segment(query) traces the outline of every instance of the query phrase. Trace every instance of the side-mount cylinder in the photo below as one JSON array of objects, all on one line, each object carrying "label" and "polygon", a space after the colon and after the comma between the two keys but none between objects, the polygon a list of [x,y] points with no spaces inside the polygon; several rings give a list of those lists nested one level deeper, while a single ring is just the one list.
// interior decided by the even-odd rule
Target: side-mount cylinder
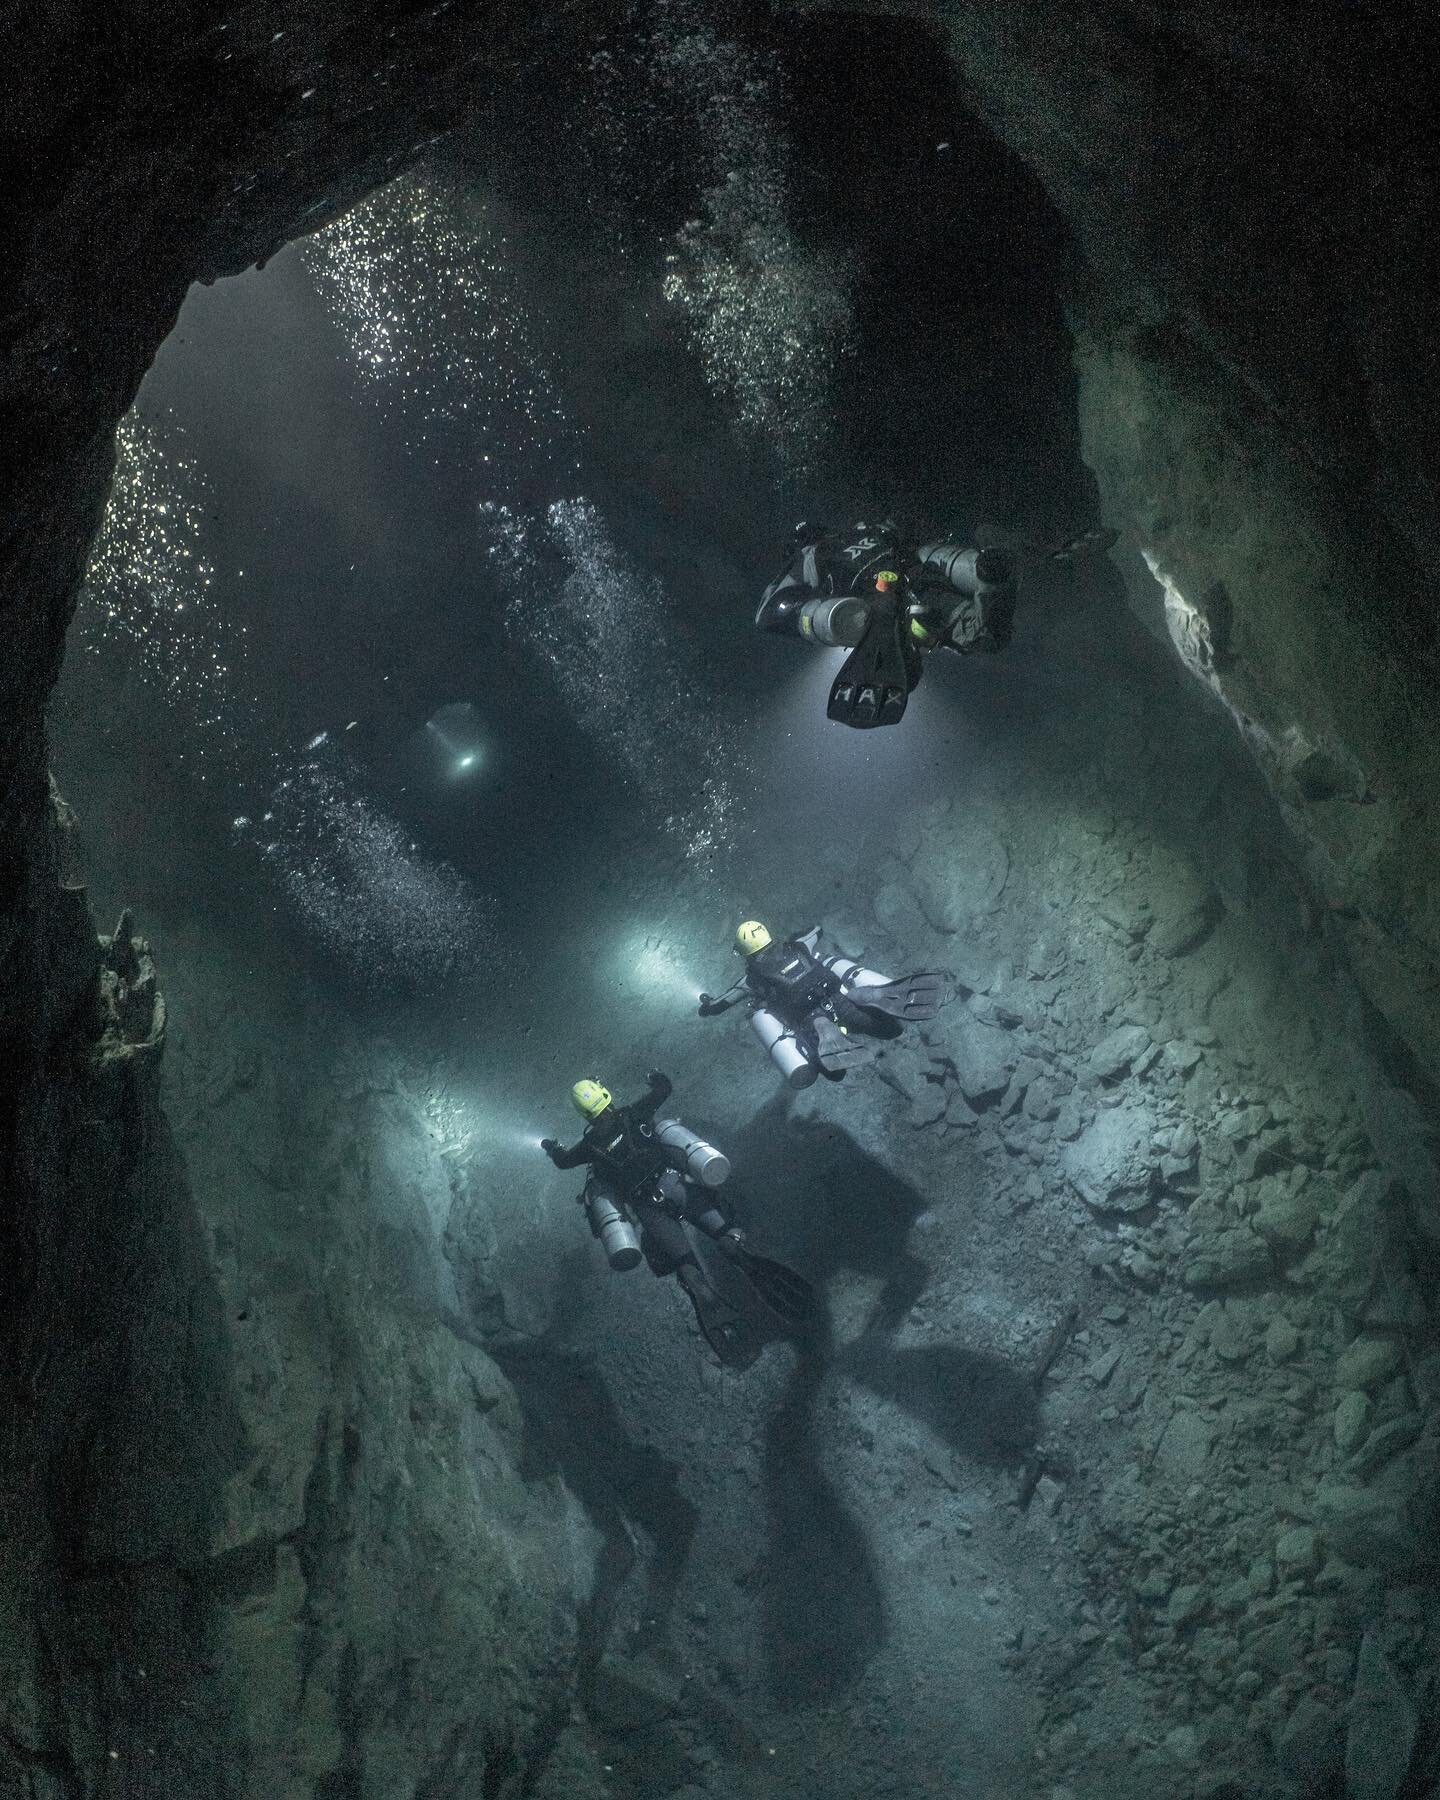
[{"label": "side-mount cylinder", "polygon": [[638,1234],[610,1194],[592,1181],[587,1187],[584,1197],[587,1215],[592,1233],[600,1241],[612,1269],[621,1272],[631,1270],[642,1260]]},{"label": "side-mount cylinder", "polygon": [[970,596],[981,596],[995,590],[1008,588],[1014,582],[1014,567],[1008,553],[995,549],[980,550],[951,543],[930,543],[919,547],[915,555],[922,568],[939,577],[960,593]]},{"label": "side-mount cylinder", "polygon": [[818,1068],[800,1045],[794,1030],[767,1008],[759,1007],[751,1014],[751,1026],[789,1087],[799,1089],[812,1085],[818,1078]]},{"label": "side-mount cylinder", "polygon": [[797,627],[799,635],[822,645],[837,647],[854,647],[861,641],[867,621],[867,612],[864,602],[852,595],[844,595],[809,600],[799,609]]},{"label": "side-mount cylinder", "polygon": [[891,977],[863,967],[853,959],[837,953],[833,953],[822,958],[824,964],[847,988],[861,988],[869,986],[886,986],[891,983]]},{"label": "side-mount cylinder", "polygon": [[706,1188],[718,1188],[728,1177],[731,1166],[728,1158],[717,1148],[675,1119],[657,1120],[655,1128],[657,1138],[676,1158],[682,1173]]}]

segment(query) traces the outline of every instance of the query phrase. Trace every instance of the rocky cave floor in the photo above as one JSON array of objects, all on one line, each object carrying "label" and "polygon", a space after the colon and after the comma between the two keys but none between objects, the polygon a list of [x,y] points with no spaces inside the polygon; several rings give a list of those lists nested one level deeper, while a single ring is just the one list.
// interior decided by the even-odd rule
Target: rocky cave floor
[{"label": "rocky cave floor", "polygon": [[[1410,1504],[1433,1450],[1440,1366],[1366,1127],[1347,994],[1273,816],[1225,720],[1201,708],[1170,657],[1125,616],[1097,634],[1095,604],[1036,606],[1007,665],[968,665],[912,703],[963,711],[966,753],[859,841],[840,833],[802,867],[762,830],[751,886],[775,924],[822,922],[835,943],[886,970],[943,966],[959,990],[939,1019],[845,1081],[786,1098],[739,1016],[700,1022],[674,994],[647,991],[611,952],[622,917],[695,985],[718,985],[739,899],[655,855],[637,856],[556,965],[497,976],[481,1030],[434,1007],[397,1008],[385,1033],[343,1018],[264,932],[219,938],[179,902],[153,935],[171,1022],[165,1101],[212,1243],[250,1459],[229,1482],[218,1550],[266,1541],[277,1554],[228,1596],[232,1659],[252,1672],[252,1733],[286,1739],[291,1766],[330,1767],[337,1739],[365,1740],[366,1794],[379,1794],[396,1656],[458,1721],[467,1701],[445,1681],[487,1629],[486,1558],[580,1612],[576,1706],[536,1726],[545,1772],[525,1792],[705,1800],[751,1797],[1277,1795],[1309,1793],[1419,1794],[1435,1776],[1433,1544],[1414,1534]],[[757,1246],[790,1259],[822,1289],[825,1317],[807,1344],[774,1343],[747,1373],[716,1367],[672,1284],[609,1274],[560,1178],[521,1136],[559,1129],[580,1056],[625,1091],[656,1063],[676,1077],[676,1110],[731,1154],[737,1207]],[[376,1638],[315,1654],[313,1630],[342,1589]],[[565,1630],[540,1609],[515,1628],[514,1660],[567,1654]],[[268,1660],[297,1619],[310,1622],[312,1653],[292,1697]],[[92,888],[122,880],[92,841]]]}]

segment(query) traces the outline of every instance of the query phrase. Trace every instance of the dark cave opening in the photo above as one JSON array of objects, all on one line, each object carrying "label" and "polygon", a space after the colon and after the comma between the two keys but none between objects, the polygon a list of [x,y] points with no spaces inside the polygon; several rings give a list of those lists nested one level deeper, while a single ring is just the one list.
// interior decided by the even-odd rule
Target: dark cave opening
[{"label": "dark cave opening", "polygon": [[[204,833],[191,875],[219,915],[286,925],[264,870],[235,856],[235,818],[262,811],[279,752],[326,734],[405,837],[499,899],[509,931],[543,943],[564,930],[543,900],[552,841],[603,854],[637,827],[629,773],[590,780],[595,740],[506,625],[507,590],[475,528],[477,503],[539,513],[550,500],[592,495],[638,583],[659,578],[686,646],[689,709],[754,684],[758,656],[743,619],[784,553],[789,511],[893,513],[913,533],[981,530],[1033,544],[1092,523],[1095,503],[1079,454],[1062,288],[1073,252],[1036,182],[962,106],[933,34],[820,17],[742,47],[747,75],[787,97],[785,207],[798,243],[844,300],[845,351],[833,368],[797,369],[825,407],[795,469],[756,431],[736,440],[732,396],[712,390],[676,317],[653,298],[708,168],[695,137],[670,131],[661,180],[640,187],[657,142],[594,124],[596,72],[578,55],[560,92],[519,93],[503,130],[461,136],[422,178],[441,198],[445,230],[469,229],[514,260],[489,291],[451,297],[507,321],[498,354],[510,365],[480,397],[492,410],[478,432],[471,398],[445,417],[446,348],[434,344],[415,391],[377,405],[296,249],[220,290],[198,290],[144,385],[136,412],[175,457],[225,484],[201,504],[202,555],[220,586],[251,713],[213,693],[192,703],[230,709],[214,744],[189,744],[174,723],[135,732],[131,710],[149,707],[142,684],[116,709],[113,656],[71,659],[56,767],[85,813],[89,781],[114,772],[142,805],[106,798],[120,837],[152,832],[154,850],[131,864],[126,892],[164,919],[177,894],[163,846],[180,834]],[[439,780],[421,735],[436,707],[479,699],[490,750],[482,781]],[[72,723],[88,731],[109,712],[109,753],[72,769],[64,745]],[[527,357],[568,415],[560,424],[526,418]],[[869,92],[908,95],[905,108],[862,103]],[[582,123],[569,137],[545,128],[557,111]],[[610,323],[584,330],[598,287]],[[857,95],[842,134],[830,125],[844,95]],[[851,791],[864,812],[887,804]],[[337,971],[342,998],[354,968]]]}]

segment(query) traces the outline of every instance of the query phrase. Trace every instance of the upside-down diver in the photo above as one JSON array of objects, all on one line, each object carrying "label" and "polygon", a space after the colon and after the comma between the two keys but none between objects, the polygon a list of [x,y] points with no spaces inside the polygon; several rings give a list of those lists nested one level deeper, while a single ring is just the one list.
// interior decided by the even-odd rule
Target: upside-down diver
[{"label": "upside-down diver", "polygon": [[[1000,651],[1011,641],[1020,565],[1008,551],[937,541],[906,550],[892,526],[857,525],[847,533],[805,522],[796,528],[794,553],[789,568],[765,589],[754,621],[761,630],[798,636],[821,646],[850,648],[850,653],[832,683],[826,716],[857,729],[897,724],[923,672],[923,655],[944,648],[963,655]],[[1028,559],[1028,564],[1066,560],[1110,547],[1117,533],[1097,529]]]}]

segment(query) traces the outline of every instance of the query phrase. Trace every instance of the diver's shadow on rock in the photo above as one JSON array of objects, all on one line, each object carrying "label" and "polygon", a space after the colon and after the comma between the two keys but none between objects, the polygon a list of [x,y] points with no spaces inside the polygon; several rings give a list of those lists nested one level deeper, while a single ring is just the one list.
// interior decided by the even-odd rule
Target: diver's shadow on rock
[{"label": "diver's shadow on rock", "polygon": [[[772,1693],[782,1708],[830,1704],[855,1687],[886,1640],[888,1624],[881,1579],[865,1533],[826,1474],[815,1422],[815,1402],[830,1365],[834,1333],[823,1299],[790,1385],[766,1427],[762,1462],[769,1545],[759,1571],[763,1643]],[[840,1127],[819,1121],[789,1121],[783,1092],[762,1108],[736,1144],[736,1159],[756,1200],[737,1209],[755,1244],[793,1264],[822,1292],[826,1281],[844,1269],[881,1280],[882,1290],[866,1323],[866,1335],[892,1333],[924,1288],[929,1268],[905,1248],[910,1226],[928,1204],[920,1193],[869,1155]]]},{"label": "diver's shadow on rock", "polygon": [[589,1357],[546,1346],[543,1342],[523,1347],[492,1347],[491,1353],[516,1390],[527,1428],[520,1474],[528,1481],[558,1474],[584,1507],[602,1539],[594,1588],[580,1615],[580,1651],[582,1686],[610,1644],[623,1590],[640,1559],[633,1527],[639,1527],[653,1546],[647,1564],[640,1637],[631,1649],[664,1633],[699,1521],[696,1509],[678,1488],[679,1469],[650,1446],[634,1443],[597,1367]]},{"label": "diver's shadow on rock", "polygon": [[903,1409],[964,1457],[1006,1466],[1020,1459],[1034,1445],[1039,1429],[1039,1401],[1032,1375],[986,1352],[946,1344],[898,1349],[872,1335],[847,1347],[832,1364],[874,1393]]},{"label": "diver's shadow on rock", "polygon": [[736,1142],[736,1163],[745,1170],[746,1188],[760,1198],[754,1203],[741,1202],[739,1210],[757,1245],[789,1260],[820,1289],[840,1269],[880,1279],[883,1284],[866,1331],[894,1331],[923,1291],[930,1270],[905,1245],[911,1226],[929,1204],[925,1196],[862,1149],[842,1127],[821,1120],[791,1121],[786,1118],[787,1098],[782,1092],[762,1108]]},{"label": "diver's shadow on rock", "polygon": [[818,1286],[845,1269],[882,1281],[882,1290],[859,1337],[837,1350],[829,1318],[822,1318],[764,1435],[764,1487],[770,1537],[761,1596],[764,1641],[773,1693],[779,1706],[796,1707],[829,1704],[856,1686],[889,1634],[882,1582],[866,1535],[826,1473],[815,1419],[817,1394],[831,1372],[841,1373],[918,1420],[961,1455],[990,1464],[1014,1464],[1033,1446],[1038,1430],[1038,1402],[1031,1375],[986,1352],[948,1345],[895,1349],[892,1336],[924,1288],[929,1267],[905,1247],[912,1223],[929,1204],[921,1193],[867,1153],[840,1127],[819,1121],[789,1121],[783,1094],[763,1109],[743,1136],[736,1155],[763,1204],[742,1208],[754,1237],[787,1258]]},{"label": "diver's shadow on rock", "polygon": [[814,1399],[825,1370],[821,1363],[807,1362],[798,1367],[792,1387],[766,1426],[763,1455],[764,1487],[769,1529],[769,1546],[760,1570],[762,1627],[772,1693],[780,1706],[790,1708],[823,1705],[852,1690],[885,1640],[888,1628],[880,1580],[863,1529],[852,1519],[823,1471],[820,1448],[814,1441]]}]

